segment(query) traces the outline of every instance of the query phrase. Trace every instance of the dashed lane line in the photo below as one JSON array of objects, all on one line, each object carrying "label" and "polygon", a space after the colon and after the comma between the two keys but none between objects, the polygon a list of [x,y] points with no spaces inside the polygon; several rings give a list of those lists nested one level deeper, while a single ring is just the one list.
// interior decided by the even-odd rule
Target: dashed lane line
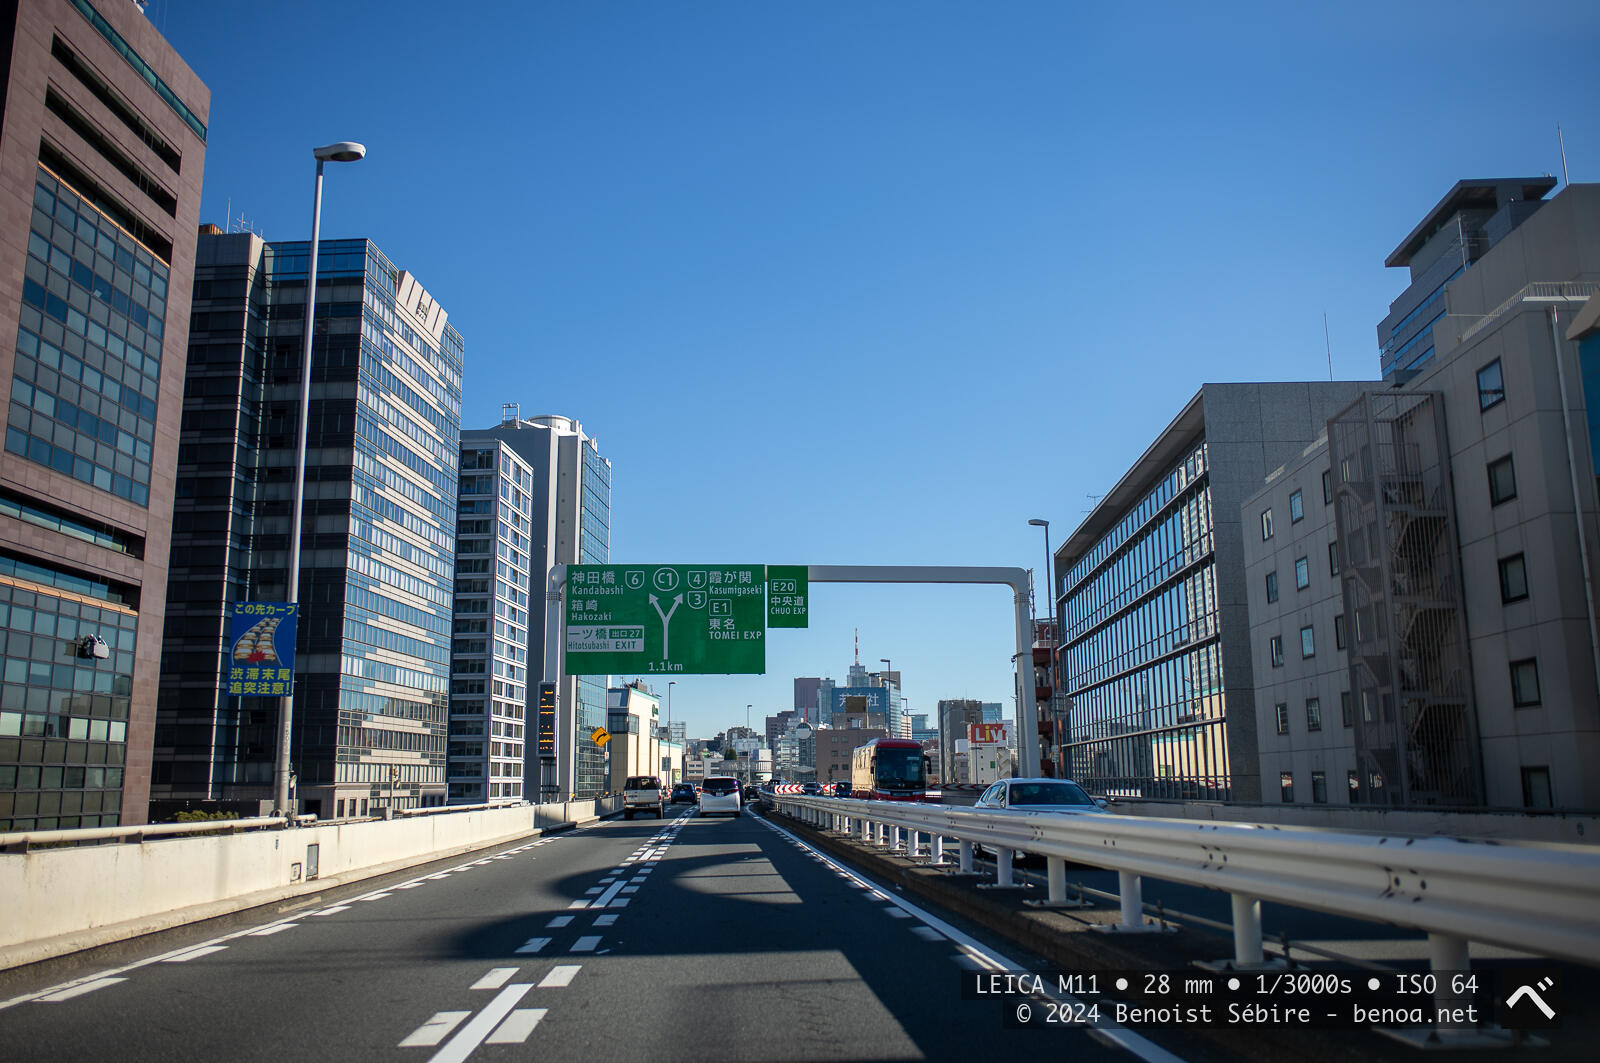
[{"label": "dashed lane line", "polygon": [[533,987],[532,983],[515,983],[505,987],[490,1003],[464,1026],[430,1058],[429,1063],[462,1063],[507,1016]]}]

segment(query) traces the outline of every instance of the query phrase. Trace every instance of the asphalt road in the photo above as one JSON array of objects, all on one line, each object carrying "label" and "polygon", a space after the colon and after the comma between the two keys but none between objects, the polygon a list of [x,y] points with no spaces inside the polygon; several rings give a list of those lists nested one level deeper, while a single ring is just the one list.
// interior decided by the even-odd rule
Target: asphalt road
[{"label": "asphalt road", "polygon": [[0,1001],[0,1055],[17,1060],[337,1060],[492,1061],[538,1057],[543,1060],[974,1060],[1000,1058],[1171,1059],[1120,1029],[1009,1029],[995,1003],[962,998],[962,969],[1016,967],[1005,948],[990,945],[829,862],[757,815],[707,819],[674,807],[666,820],[617,821],[500,848],[373,888],[344,890],[289,916],[238,918],[232,926],[148,937],[91,958],[40,965],[10,979]]}]

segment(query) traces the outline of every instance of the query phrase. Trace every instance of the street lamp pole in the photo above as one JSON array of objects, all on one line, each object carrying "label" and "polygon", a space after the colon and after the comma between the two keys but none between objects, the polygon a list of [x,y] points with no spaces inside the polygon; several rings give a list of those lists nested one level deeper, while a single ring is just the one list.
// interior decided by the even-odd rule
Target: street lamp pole
[{"label": "street lamp pole", "polygon": [[[323,171],[325,162],[353,162],[365,157],[366,147],[356,142],[340,142],[312,149],[316,163],[311,240],[310,244],[303,334],[300,403],[290,540],[287,558],[287,602],[298,605],[301,534],[304,499],[304,478],[308,434],[314,306],[316,286]],[[287,815],[290,809],[290,761],[292,734],[293,683],[289,694],[282,699],[275,770],[274,815]]]}]

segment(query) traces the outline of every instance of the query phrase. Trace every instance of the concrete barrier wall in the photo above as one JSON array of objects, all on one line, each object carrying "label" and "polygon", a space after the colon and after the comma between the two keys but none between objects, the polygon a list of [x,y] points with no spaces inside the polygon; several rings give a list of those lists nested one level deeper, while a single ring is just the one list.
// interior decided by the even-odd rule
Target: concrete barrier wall
[{"label": "concrete barrier wall", "polygon": [[556,827],[590,822],[615,810],[616,799],[537,806],[522,806],[232,834],[154,838],[138,844],[107,844],[0,854],[0,969],[300,895],[538,833]]}]

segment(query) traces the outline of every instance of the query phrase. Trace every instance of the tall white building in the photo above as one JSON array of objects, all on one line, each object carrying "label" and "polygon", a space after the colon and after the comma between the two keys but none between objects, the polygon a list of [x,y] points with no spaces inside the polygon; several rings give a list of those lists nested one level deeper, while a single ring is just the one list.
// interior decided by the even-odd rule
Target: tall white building
[{"label": "tall white building", "polygon": [[[488,440],[503,440],[533,471],[530,592],[537,605],[529,611],[527,649],[530,690],[536,691],[544,676],[545,612],[542,606],[550,569],[556,564],[603,564],[609,562],[609,538],[611,466],[577,420],[555,415],[522,418],[515,403],[505,405],[500,426],[462,433],[463,445]],[[536,702],[528,722],[530,734],[524,769],[525,793],[546,798],[599,795],[606,789],[606,754],[589,738],[595,728],[606,724],[609,676],[562,677],[551,732],[541,736]]]},{"label": "tall white building", "polygon": [[524,759],[527,713],[533,470],[509,445],[497,439],[464,440],[458,491],[457,543],[447,764],[448,800],[450,804],[505,803],[524,800]]}]

